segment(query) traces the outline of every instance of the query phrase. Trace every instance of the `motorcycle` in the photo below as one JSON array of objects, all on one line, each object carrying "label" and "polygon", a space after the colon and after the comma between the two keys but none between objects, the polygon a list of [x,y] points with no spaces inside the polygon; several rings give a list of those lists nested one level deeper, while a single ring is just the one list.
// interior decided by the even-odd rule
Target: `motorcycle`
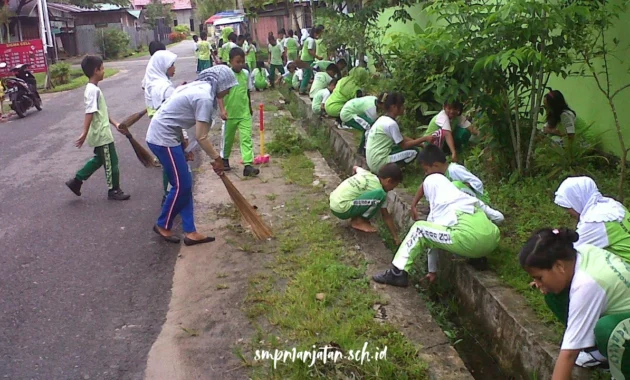
[{"label": "motorcycle", "polygon": [[[42,111],[42,102],[37,89],[36,77],[28,70],[29,64],[20,64],[9,70],[15,75],[11,77],[2,78],[2,84],[6,89],[5,93],[11,102],[11,107],[17,114],[20,118],[24,118],[28,109],[35,107],[38,111]],[[0,68],[6,68],[7,64],[4,62],[0,62]]]}]

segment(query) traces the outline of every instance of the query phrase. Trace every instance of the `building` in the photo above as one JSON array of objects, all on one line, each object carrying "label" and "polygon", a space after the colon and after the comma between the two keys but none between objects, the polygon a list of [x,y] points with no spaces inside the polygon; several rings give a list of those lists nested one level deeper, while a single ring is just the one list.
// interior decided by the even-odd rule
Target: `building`
[{"label": "building", "polygon": [[[173,15],[173,23],[172,27],[180,25],[185,25],[189,27],[192,32],[199,32],[200,21],[195,17],[195,9],[191,0],[162,0],[161,4],[170,4]],[[151,0],[132,0],[132,5],[135,10],[141,10],[151,3]]]},{"label": "building", "polygon": [[[276,36],[278,31],[283,28],[287,31],[290,29],[297,31],[305,28],[309,28],[313,27],[311,2],[298,0],[294,0],[293,3],[283,1],[269,4],[260,9],[251,9],[250,11],[257,14],[257,18],[251,21],[251,28],[253,37],[260,45],[267,45],[267,35],[271,32]],[[318,2],[313,0],[312,4],[317,8]]]}]

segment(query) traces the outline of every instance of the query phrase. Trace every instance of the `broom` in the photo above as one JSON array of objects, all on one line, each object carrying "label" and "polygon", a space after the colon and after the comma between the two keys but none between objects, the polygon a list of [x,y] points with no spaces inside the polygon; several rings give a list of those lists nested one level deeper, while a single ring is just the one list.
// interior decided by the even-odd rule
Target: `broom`
[{"label": "broom", "polygon": [[273,236],[271,229],[267,226],[255,210],[229,179],[226,175],[221,175],[220,177],[224,184],[231,198],[239,210],[244,219],[250,224],[254,233],[259,240],[264,240]]},{"label": "broom", "polygon": [[123,129],[127,132],[126,136],[130,142],[135,153],[138,159],[142,164],[143,166],[148,167],[157,166],[155,157],[150,153],[133,137],[129,131],[129,128],[145,115],[147,112],[146,108],[141,111],[133,114],[124,119],[119,125],[118,129]]}]

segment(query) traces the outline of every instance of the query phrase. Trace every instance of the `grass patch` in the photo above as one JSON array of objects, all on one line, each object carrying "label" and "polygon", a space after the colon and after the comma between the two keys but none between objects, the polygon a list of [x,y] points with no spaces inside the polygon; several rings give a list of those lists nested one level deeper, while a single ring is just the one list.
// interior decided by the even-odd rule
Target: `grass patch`
[{"label": "grass patch", "polygon": [[[87,84],[89,80],[83,73],[80,69],[71,69],[69,74],[70,82],[65,84],[56,86],[48,90],[44,89],[46,73],[35,73],[34,75],[36,79],[38,84],[38,88],[41,89],[41,93],[52,93],[66,91],[75,89],[83,86]],[[119,69],[113,68],[105,68],[105,79],[111,77],[119,72]]]},{"label": "grass patch", "polygon": [[285,118],[276,118],[268,125],[273,134],[273,140],[265,146],[270,154],[285,155],[289,155],[298,154],[308,150],[312,150],[316,148],[309,139],[299,133],[296,128],[292,125],[290,121]]},{"label": "grass patch", "polygon": [[[283,170],[287,179],[302,178],[307,188],[286,203],[283,228],[276,230],[280,255],[276,255],[272,266],[274,275],[260,274],[251,279],[247,299],[247,314],[253,317],[261,317],[275,328],[272,334],[263,328],[253,339],[254,349],[283,350],[293,346],[299,351],[314,351],[313,347],[333,346],[348,356],[351,350],[361,350],[367,341],[366,352],[371,354],[370,360],[364,362],[342,359],[335,363],[318,361],[311,367],[302,361],[279,363],[275,370],[270,360],[253,367],[253,379],[301,379],[313,377],[326,378],[376,378],[427,379],[426,365],[418,356],[417,348],[390,324],[376,321],[372,305],[382,302],[369,286],[369,280],[365,275],[366,261],[349,248],[333,221],[320,219],[329,213],[327,196],[320,192],[310,191],[313,174],[303,170],[307,158],[302,154],[296,154],[283,159]],[[380,352],[387,346],[386,360],[375,360],[374,353]],[[275,290],[276,282],[287,282],[284,291]]]}]

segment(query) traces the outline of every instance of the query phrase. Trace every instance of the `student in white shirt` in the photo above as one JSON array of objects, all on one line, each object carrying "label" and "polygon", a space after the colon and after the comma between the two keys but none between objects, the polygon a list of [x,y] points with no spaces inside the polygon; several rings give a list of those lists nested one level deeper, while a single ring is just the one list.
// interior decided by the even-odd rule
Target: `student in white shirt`
[{"label": "student in white shirt", "polygon": [[425,136],[433,136],[431,143],[441,148],[446,141],[452,156],[452,161],[458,162],[457,151],[462,149],[467,144],[470,139],[471,135],[478,135],[479,133],[463,115],[463,104],[459,102],[454,102],[446,101],[443,106],[443,110],[432,119],[425,133]]}]

